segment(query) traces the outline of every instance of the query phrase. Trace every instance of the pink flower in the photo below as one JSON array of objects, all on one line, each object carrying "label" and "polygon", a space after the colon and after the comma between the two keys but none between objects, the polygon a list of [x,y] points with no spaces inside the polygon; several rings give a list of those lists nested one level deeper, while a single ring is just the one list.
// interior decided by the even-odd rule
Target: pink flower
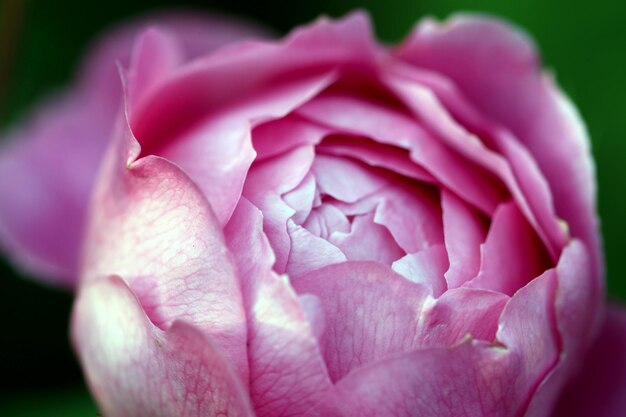
[{"label": "pink flower", "polygon": [[[104,39],[90,56],[77,85],[65,95],[45,105],[23,129],[15,131],[0,155],[0,240],[19,265],[58,284],[77,287],[78,294],[72,320],[72,337],[88,382],[104,416],[439,416],[516,416],[587,415],[601,409],[604,416],[618,416],[625,406],[626,366],[618,353],[626,348],[626,314],[615,306],[605,315],[602,262],[595,210],[594,172],[585,130],[574,108],[542,70],[530,40],[504,23],[479,16],[458,16],[443,24],[424,19],[399,47],[383,47],[374,41],[366,15],[356,13],[338,21],[322,19],[278,41],[240,41],[262,33],[245,25],[188,16],[161,16],[125,27]],[[590,375],[615,381],[604,388],[589,389]],[[120,59],[122,83],[116,76],[115,61]]]}]

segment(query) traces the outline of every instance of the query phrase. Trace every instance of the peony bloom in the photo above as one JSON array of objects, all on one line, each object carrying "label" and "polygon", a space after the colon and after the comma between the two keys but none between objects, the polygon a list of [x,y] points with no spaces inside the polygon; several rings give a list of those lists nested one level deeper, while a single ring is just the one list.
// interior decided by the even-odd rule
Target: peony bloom
[{"label": "peony bloom", "polygon": [[[585,130],[574,108],[543,72],[530,40],[501,21],[475,16],[458,16],[443,24],[424,19],[399,47],[377,45],[366,16],[356,13],[337,21],[322,19],[278,41],[262,41],[262,31],[241,24],[188,16],[160,16],[123,28],[104,39],[88,59],[77,85],[64,96],[46,104],[23,129],[15,131],[0,155],[0,238],[5,248],[23,268],[78,291],[72,319],[72,340],[91,389],[105,417],[294,416],[402,416],[437,417],[589,415],[597,410],[616,417],[624,410],[626,329],[625,314],[617,306],[605,311],[601,252],[595,210],[594,172]],[[605,388],[589,389],[589,375],[614,381]]]}]

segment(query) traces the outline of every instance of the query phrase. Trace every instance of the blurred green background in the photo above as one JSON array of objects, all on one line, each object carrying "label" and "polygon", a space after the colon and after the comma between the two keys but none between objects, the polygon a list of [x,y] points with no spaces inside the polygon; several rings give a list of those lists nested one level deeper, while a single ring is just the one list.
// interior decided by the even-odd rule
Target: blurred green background
[{"label": "blurred green background", "polygon": [[[356,7],[369,10],[380,38],[388,43],[400,40],[421,16],[430,15],[443,18],[456,11],[484,12],[501,16],[526,29],[535,39],[542,53],[546,67],[554,71],[561,85],[577,104],[590,129],[597,166],[600,192],[599,199],[606,252],[609,294],[626,302],[626,262],[621,254],[626,234],[626,190],[624,170],[626,155],[626,4],[623,0],[569,1],[527,0],[522,1],[398,0],[373,1],[329,0],[306,1],[248,0],[179,2],[118,0],[96,1],[70,0],[40,1],[0,0],[0,60],[0,69],[11,68],[10,72],[0,71],[0,126],[6,127],[17,121],[35,102],[70,82],[79,57],[96,34],[116,21],[136,15],[143,11],[188,5],[198,9],[215,10],[256,20],[282,33],[321,14],[339,16]],[[81,375],[72,354],[67,335],[71,294],[41,286],[16,273],[5,263],[0,263],[2,279],[0,309],[2,341],[0,355],[0,416],[96,416],[96,410],[83,385]]]}]

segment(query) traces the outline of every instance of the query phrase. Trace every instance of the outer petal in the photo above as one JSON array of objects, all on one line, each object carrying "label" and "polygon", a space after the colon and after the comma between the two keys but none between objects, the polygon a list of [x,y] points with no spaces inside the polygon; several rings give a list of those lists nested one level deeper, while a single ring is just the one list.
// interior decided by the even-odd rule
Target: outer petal
[{"label": "outer petal", "polygon": [[590,416],[615,417],[623,416],[626,411],[626,311],[623,306],[612,305],[608,308],[606,317],[599,336],[593,347],[584,360],[584,366],[582,371],[564,392],[555,412],[554,417],[583,417]]},{"label": "outer petal", "polygon": [[[541,181],[541,177],[525,175],[518,178],[514,175],[513,167],[517,166],[518,158],[509,160],[489,148],[472,132],[465,126],[459,124],[433,91],[412,80],[408,81],[390,76],[388,82],[390,86],[415,113],[418,118],[422,120],[426,128],[433,132],[440,141],[446,146],[462,155],[496,177],[504,184],[526,217],[539,234],[555,260],[566,241],[564,230],[558,224],[558,219],[553,215],[545,215],[544,211],[549,210],[551,201],[543,201],[537,206],[543,210],[539,213],[534,211],[521,185],[525,185],[529,178]],[[539,197],[549,198],[549,193],[538,192],[539,187],[535,187],[535,193],[531,195],[535,200]],[[546,227],[538,221],[545,218],[549,223]],[[529,170],[523,173],[528,174]]]},{"label": "outer petal", "polygon": [[[179,164],[202,189],[215,211],[221,224],[225,224],[230,217],[242,192],[248,171],[256,155],[252,146],[251,131],[254,121],[278,118],[282,117],[329,85],[334,78],[333,73],[326,73],[319,76],[309,77],[278,86],[274,85],[264,91],[257,92],[254,97],[249,97],[228,110],[211,110],[197,126],[181,134],[175,134],[162,144],[163,150],[154,149],[148,142],[147,152],[153,151]],[[179,109],[173,106],[169,112],[188,112],[189,108]],[[206,87],[200,84],[190,94],[194,94]]]},{"label": "outer petal", "polygon": [[557,213],[568,222],[573,236],[581,238],[592,252],[593,269],[601,276],[602,267],[597,220],[595,213],[595,189],[594,170],[589,150],[589,142],[583,125],[574,107],[556,88],[552,79],[540,72],[540,63],[532,44],[525,35],[502,22],[486,18],[459,15],[442,26],[430,20],[422,22],[408,39],[399,52],[399,56],[420,67],[431,69],[450,78],[479,110],[511,130],[531,152],[548,181],[553,195]]},{"label": "outer petal", "polygon": [[[567,242],[567,234],[556,216],[549,186],[532,155],[510,132],[481,113],[467,100],[453,83],[443,75],[405,64],[396,63],[388,72],[401,79],[411,80],[412,83],[425,86],[436,95],[436,101],[426,95],[421,100],[414,100],[422,93],[418,90],[406,101],[420,113],[431,113],[439,119],[434,130],[444,135],[443,139],[455,148],[471,157],[471,147],[476,149],[478,158],[488,168],[495,172],[508,186],[522,210],[557,255]],[[441,130],[439,126],[449,125],[451,119],[436,115],[439,102],[462,128],[460,132],[455,126]],[[471,134],[460,142],[452,137],[460,134],[461,136]],[[399,95],[403,95],[405,90],[412,90],[412,86],[401,87]],[[492,149],[500,153],[506,159],[505,164],[499,155],[494,157]],[[421,109],[420,101],[429,102],[425,109]],[[392,85],[398,81],[389,80]],[[476,136],[481,140],[476,142]]]},{"label": "outer petal", "polygon": [[254,416],[247,397],[235,373],[219,348],[206,335],[187,323],[178,321],[166,332],[153,325],[142,309],[141,305],[120,277],[97,279],[81,288],[73,313],[72,337],[89,384],[101,408],[102,414],[111,417],[161,417]]},{"label": "outer petal", "polygon": [[113,119],[86,110],[81,96],[69,94],[46,105],[36,113],[22,130],[14,132],[0,148],[0,245],[29,273],[66,287],[72,287],[77,279],[77,272],[88,198],[107,138],[112,128],[108,123]]},{"label": "outer petal", "polygon": [[255,156],[250,135],[251,126],[284,116],[328,86],[346,66],[359,66],[360,71],[373,71],[377,51],[366,18],[361,14],[354,14],[335,23],[324,20],[297,31],[279,43],[250,42],[223,49],[176,71],[157,89],[145,96],[133,110],[132,127],[145,152],[162,155],[182,167],[206,194],[222,224],[226,223],[236,206],[249,167]]},{"label": "outer petal", "polygon": [[[275,257],[263,232],[261,212],[245,199],[241,199],[225,231],[229,247],[236,257],[241,277],[248,317],[248,353],[250,372],[250,393],[258,417],[300,416],[316,404],[324,393],[331,385],[314,333],[314,325],[318,332],[323,332],[323,318],[317,314],[312,323],[307,320],[311,312],[315,315],[316,307],[312,297],[304,299],[300,302],[284,277],[277,276],[271,269]],[[302,304],[312,308],[303,309]]]},{"label": "outer petal", "polygon": [[44,103],[25,121],[24,125],[5,137],[0,153],[0,243],[16,260],[21,267],[54,283],[70,287],[76,282],[81,240],[84,232],[88,202],[98,168],[114,126],[114,121],[120,107],[122,90],[115,62],[125,65],[129,62],[134,39],[139,31],[149,25],[156,25],[177,37],[182,59],[187,60],[236,40],[252,36],[262,36],[265,32],[251,25],[219,17],[206,17],[193,13],[171,13],[154,15],[122,25],[98,41],[82,65],[77,84],[61,97]]},{"label": "outer petal", "polygon": [[602,295],[592,279],[593,273],[591,255],[585,245],[580,240],[573,240],[564,250],[556,269],[557,273],[558,285],[555,301],[556,323],[560,334],[562,354],[557,365],[539,387],[531,402],[527,413],[528,417],[545,417],[550,416],[561,391],[575,376],[584,365],[584,356],[594,339],[601,324],[602,312]]},{"label": "outer petal", "polygon": [[339,381],[320,405],[310,412],[308,416],[354,416],[365,417],[388,416],[443,417],[513,417],[522,415],[537,386],[557,359],[557,342],[553,329],[553,302],[556,283],[554,271],[549,271],[518,292],[508,303],[501,317],[497,340],[503,344],[489,344],[468,340],[454,347],[421,349],[358,368]]},{"label": "outer petal", "polygon": [[237,275],[224,241],[222,230],[202,193],[180,169],[166,160],[152,156],[133,160],[139,150],[125,123],[103,163],[103,169],[95,191],[86,241],[82,279],[87,282],[102,276],[121,275],[140,300],[149,317],[160,328],[167,329],[176,320],[183,319],[216,339],[236,368],[243,380],[247,380],[245,315]]}]

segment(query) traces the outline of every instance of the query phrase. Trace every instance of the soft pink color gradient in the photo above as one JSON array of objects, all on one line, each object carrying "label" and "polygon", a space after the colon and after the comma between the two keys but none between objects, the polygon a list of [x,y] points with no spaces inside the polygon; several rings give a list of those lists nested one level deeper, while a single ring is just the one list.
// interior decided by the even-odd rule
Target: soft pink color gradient
[{"label": "soft pink color gradient", "polygon": [[18,261],[18,266],[53,283],[72,288],[77,281],[88,203],[100,162],[109,142],[122,101],[122,87],[117,66],[128,66],[138,53],[133,53],[140,34],[152,26],[173,35],[172,40],[178,59],[187,61],[230,43],[244,39],[266,36],[266,31],[249,24],[217,16],[209,17],[187,12],[165,14],[157,14],[124,24],[109,32],[94,44],[88,52],[79,69],[76,83],[72,88],[49,99],[35,109],[25,124],[15,128],[2,139],[0,151],[0,233],[0,245]]},{"label": "soft pink color gradient", "polygon": [[[78,288],[72,323],[72,339],[95,399],[106,417],[169,416],[370,416],[469,417],[591,415],[618,417],[626,405],[626,312],[604,305],[602,259],[595,207],[594,172],[585,130],[574,108],[541,69],[534,47],[527,37],[501,21],[478,16],[457,16],[442,24],[429,19],[422,21],[400,46],[391,48],[376,43],[366,15],[357,12],[339,20],[320,19],[279,41],[259,41],[260,30],[214,18],[169,15],[131,24],[105,38],[88,60],[79,83],[59,101],[46,105],[25,128],[16,130],[0,157],[0,240],[19,265],[54,282]],[[115,74],[115,61],[120,62],[120,82]]]}]

